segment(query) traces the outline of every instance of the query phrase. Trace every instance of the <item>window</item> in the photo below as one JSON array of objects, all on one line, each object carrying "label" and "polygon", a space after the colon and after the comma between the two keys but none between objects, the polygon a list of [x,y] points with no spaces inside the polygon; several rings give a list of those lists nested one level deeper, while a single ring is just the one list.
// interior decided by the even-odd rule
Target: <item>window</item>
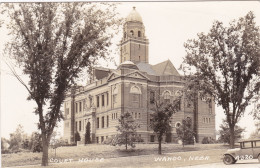
[{"label": "window", "polygon": [[134,31],[132,29],[130,32],[131,37],[132,36],[134,36]]},{"label": "window", "polygon": [[208,118],[209,122],[210,124],[210,118]]},{"label": "window", "polygon": [[166,103],[170,103],[170,92],[169,91],[165,91],[164,94],[164,102]]},{"label": "window", "polygon": [[140,43],[138,46],[139,50],[141,47]]},{"label": "window", "polygon": [[179,128],[181,125],[180,121],[179,123],[178,121],[175,125],[176,128]]},{"label": "window", "polygon": [[78,130],[77,127],[77,120],[75,123],[75,130],[77,131]]},{"label": "window", "polygon": [[138,31],[138,37],[141,37],[141,31]]},{"label": "window", "polygon": [[78,103],[75,103],[75,110],[77,114],[78,111]]},{"label": "window", "polygon": [[212,114],[212,100],[210,98],[209,103],[209,113]]},{"label": "window", "polygon": [[82,110],[82,102],[79,102],[79,112],[83,111]]},{"label": "window", "polygon": [[180,112],[181,108],[181,100],[179,100],[178,105],[178,109]]},{"label": "window", "polygon": [[151,91],[150,94],[150,103],[153,104],[154,104],[155,98],[155,92]]},{"label": "window", "polygon": [[139,87],[137,86],[133,86],[132,88],[131,86],[130,92],[132,95],[132,99],[133,107],[140,107],[140,102],[141,104],[140,99],[141,91]]},{"label": "window", "polygon": [[69,115],[69,108],[66,108],[65,113],[65,115]]},{"label": "window", "polygon": [[139,113],[139,120],[141,117],[141,113]]},{"label": "window", "polygon": [[104,136],[101,136],[101,142],[102,144],[104,140]]},{"label": "window", "polygon": [[113,112],[112,114],[112,119],[114,119]]},{"label": "window", "polygon": [[139,61],[141,61],[140,56],[139,57]]},{"label": "window", "polygon": [[81,131],[81,121],[79,121],[79,131]]},{"label": "window", "polygon": [[107,127],[109,127],[109,116],[107,114]]},{"label": "window", "polygon": [[99,128],[99,118],[97,118],[97,128]]},{"label": "window", "polygon": [[104,101],[105,97],[104,99],[104,93],[102,96],[102,106],[106,105],[105,104],[105,99]]},{"label": "window", "polygon": [[96,143],[99,143],[99,137],[96,137]]},{"label": "window", "polygon": [[99,96],[97,96],[97,107],[99,107]]},{"label": "window", "polygon": [[102,118],[102,128],[104,128],[104,115]]},{"label": "window", "polygon": [[107,105],[109,105],[109,93],[107,93]]},{"label": "window", "polygon": [[251,148],[251,142],[243,142],[242,148]]},{"label": "window", "polygon": [[155,135],[151,135],[150,138],[150,142],[154,142],[155,140]]},{"label": "window", "polygon": [[137,117],[137,113],[135,113],[135,120]]},{"label": "window", "polygon": [[92,107],[92,97],[89,97],[90,107]]},{"label": "window", "polygon": [[117,112],[116,114],[116,120],[117,118]]},{"label": "window", "polygon": [[125,39],[127,35],[127,34],[125,31],[124,36]]},{"label": "window", "polygon": [[260,141],[255,141],[254,144],[255,147],[260,147]]}]

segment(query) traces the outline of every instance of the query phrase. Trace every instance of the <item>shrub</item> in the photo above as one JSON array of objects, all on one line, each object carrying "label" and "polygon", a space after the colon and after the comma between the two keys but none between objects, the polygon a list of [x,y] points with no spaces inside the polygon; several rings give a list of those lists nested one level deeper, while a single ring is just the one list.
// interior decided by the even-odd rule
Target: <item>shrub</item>
[{"label": "shrub", "polygon": [[202,141],[202,144],[212,144],[217,142],[212,138],[210,137],[204,137]]}]

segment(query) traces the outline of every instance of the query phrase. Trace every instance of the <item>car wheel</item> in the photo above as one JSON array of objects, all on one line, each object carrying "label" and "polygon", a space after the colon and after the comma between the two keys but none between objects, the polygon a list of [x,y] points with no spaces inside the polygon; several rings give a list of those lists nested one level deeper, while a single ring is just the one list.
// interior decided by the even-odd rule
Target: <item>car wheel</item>
[{"label": "car wheel", "polygon": [[229,165],[234,163],[234,160],[232,156],[230,155],[225,155],[223,159],[224,164]]}]

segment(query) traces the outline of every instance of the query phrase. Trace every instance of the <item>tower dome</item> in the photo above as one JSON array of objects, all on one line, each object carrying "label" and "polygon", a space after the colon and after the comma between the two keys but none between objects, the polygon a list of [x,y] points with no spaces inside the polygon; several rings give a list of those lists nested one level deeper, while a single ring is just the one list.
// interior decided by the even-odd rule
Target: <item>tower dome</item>
[{"label": "tower dome", "polygon": [[133,9],[129,14],[126,19],[126,22],[133,21],[143,22],[142,21],[142,19],[139,13],[137,12],[135,7],[133,7]]}]

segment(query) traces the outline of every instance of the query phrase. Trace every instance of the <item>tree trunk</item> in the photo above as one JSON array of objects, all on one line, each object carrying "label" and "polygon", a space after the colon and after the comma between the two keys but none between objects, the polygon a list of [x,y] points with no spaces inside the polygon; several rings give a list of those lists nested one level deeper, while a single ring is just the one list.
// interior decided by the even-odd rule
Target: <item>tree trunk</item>
[{"label": "tree trunk", "polygon": [[235,137],[234,133],[235,135],[234,127],[236,126],[232,125],[228,125],[230,126],[230,148],[233,149],[234,147]]},{"label": "tree trunk", "polygon": [[42,164],[40,165],[44,166],[48,166],[48,144],[46,139],[44,138],[42,138],[43,151],[42,160]]},{"label": "tree trunk", "polygon": [[126,136],[126,151],[127,149],[127,142],[128,144],[127,139],[127,133]]},{"label": "tree trunk", "polygon": [[158,152],[158,154],[162,155],[160,154],[162,154],[161,149],[161,138],[159,141]]}]

